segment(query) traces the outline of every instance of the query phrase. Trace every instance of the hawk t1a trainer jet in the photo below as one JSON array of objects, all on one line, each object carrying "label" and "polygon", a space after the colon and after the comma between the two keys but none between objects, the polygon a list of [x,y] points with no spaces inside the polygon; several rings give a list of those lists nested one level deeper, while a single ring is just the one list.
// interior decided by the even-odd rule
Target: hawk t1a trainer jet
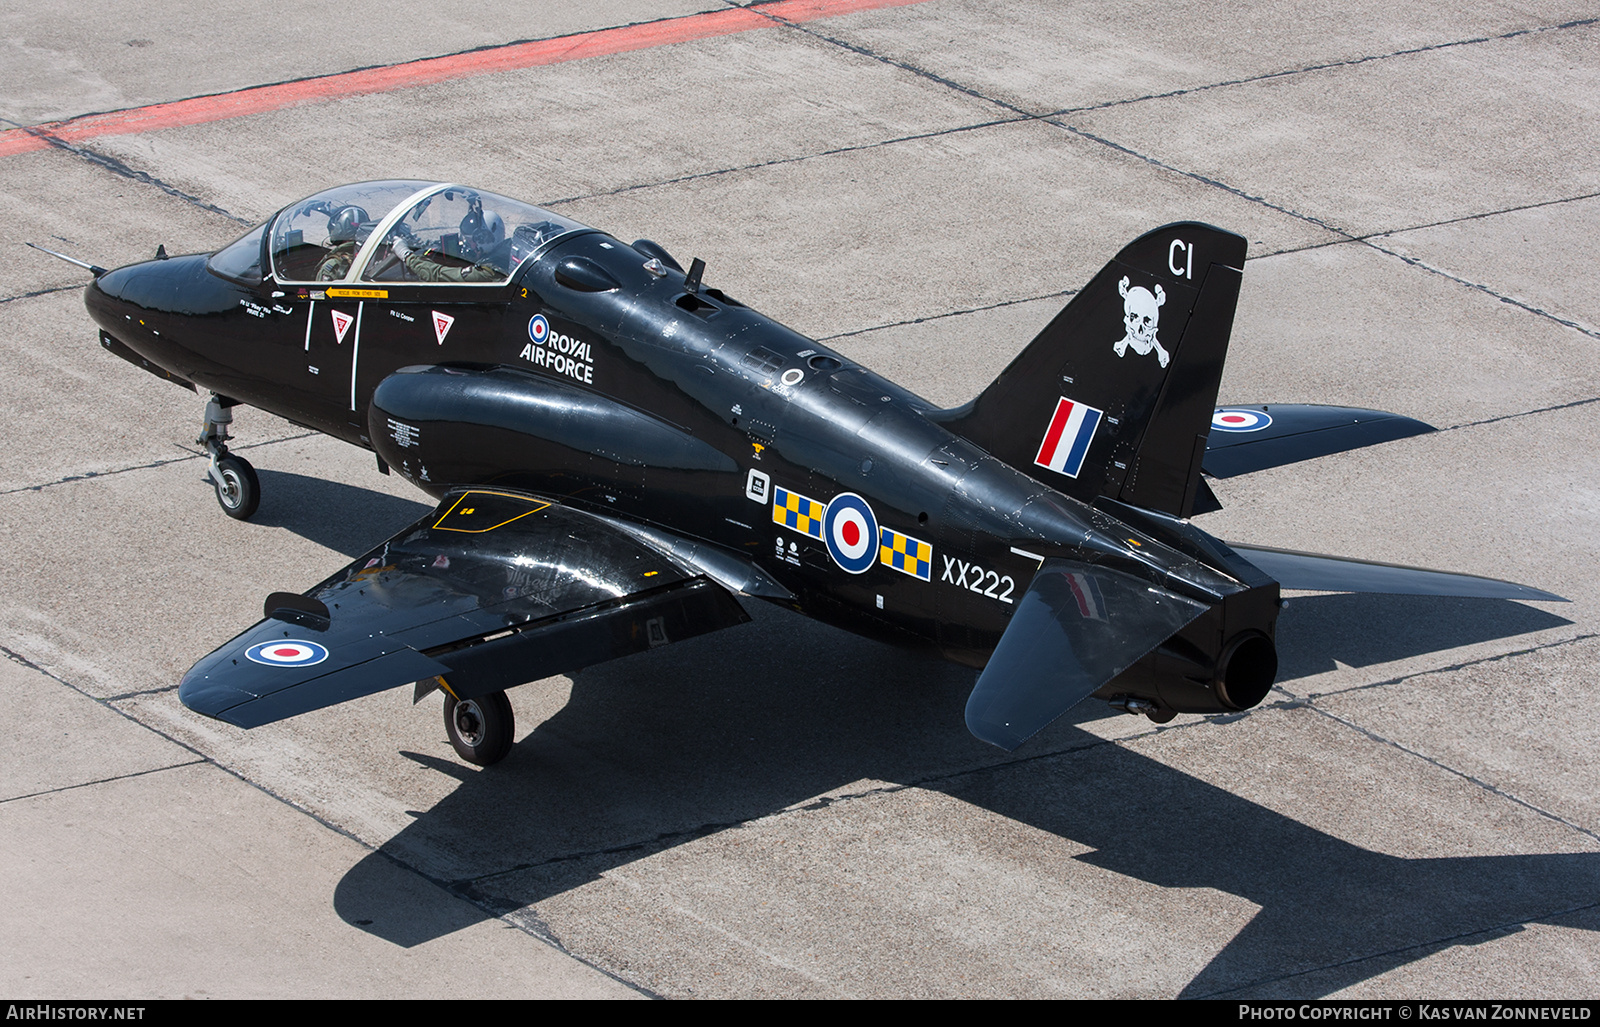
[{"label": "hawk t1a trainer jet", "polygon": [[209,397],[202,436],[217,497],[227,514],[246,519],[260,499],[254,470],[226,447],[233,405],[249,404],[356,445],[439,500],[437,509],[303,594],[272,593],[261,621],[198,662],[181,681],[180,700],[194,711],[248,728],[415,681],[417,696],[442,689],[450,741],[465,760],[487,766],[507,754],[513,734],[507,688],[746,621],[736,595],[761,598],[882,641],[925,647],[981,670],[965,714],[974,735],[1010,750],[1090,695],[1151,718],[1250,709],[1274,683],[1279,588],[1560,600],[1547,592],[1491,579],[1220,542],[1188,520],[1218,505],[1204,477],[1239,474],[1431,430],[1412,419],[1361,409],[1279,405],[1214,409],[1245,259],[1245,239],[1202,223],[1168,224],[1128,244],[972,402],[943,410],[703,283],[703,261],[686,270],[650,240],[627,243],[539,207],[454,184],[388,180],[333,188],[290,206],[215,254],[157,259],[95,274],[86,299],[106,350]]}]

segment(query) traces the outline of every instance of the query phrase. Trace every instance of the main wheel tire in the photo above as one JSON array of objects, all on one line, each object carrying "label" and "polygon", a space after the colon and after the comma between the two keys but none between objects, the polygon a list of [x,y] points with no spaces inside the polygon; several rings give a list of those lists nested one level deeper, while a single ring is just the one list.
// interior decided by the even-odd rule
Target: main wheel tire
[{"label": "main wheel tire", "polygon": [[213,482],[218,503],[229,516],[241,520],[247,520],[257,511],[260,500],[260,487],[257,475],[250,463],[242,458],[231,454],[220,459],[216,464],[223,481],[222,483]]},{"label": "main wheel tire", "polygon": [[503,759],[510,752],[514,730],[514,713],[505,691],[497,691],[474,699],[459,701],[447,695],[443,707],[445,725],[450,742],[462,759],[477,766],[489,766]]}]

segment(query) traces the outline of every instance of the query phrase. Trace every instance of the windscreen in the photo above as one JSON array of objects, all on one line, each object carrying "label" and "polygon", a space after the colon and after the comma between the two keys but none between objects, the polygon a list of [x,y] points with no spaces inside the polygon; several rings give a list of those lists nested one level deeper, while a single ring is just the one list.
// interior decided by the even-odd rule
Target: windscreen
[{"label": "windscreen", "polygon": [[237,240],[213,254],[207,261],[207,268],[220,276],[253,285],[258,285],[265,276],[262,260],[263,252],[263,237],[270,223],[265,223],[252,229]]}]

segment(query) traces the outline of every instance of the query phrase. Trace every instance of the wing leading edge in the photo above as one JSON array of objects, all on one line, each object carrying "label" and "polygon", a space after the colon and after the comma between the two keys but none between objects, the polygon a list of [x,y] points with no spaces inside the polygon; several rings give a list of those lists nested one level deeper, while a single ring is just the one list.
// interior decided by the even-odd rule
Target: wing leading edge
[{"label": "wing leading edge", "polygon": [[466,699],[748,621],[748,617],[728,590],[616,525],[568,507],[512,493],[474,488],[447,494],[437,509],[300,597],[272,596],[268,617],[198,662],[180,682],[180,700],[194,711],[249,728],[434,676],[443,676],[458,698]]}]

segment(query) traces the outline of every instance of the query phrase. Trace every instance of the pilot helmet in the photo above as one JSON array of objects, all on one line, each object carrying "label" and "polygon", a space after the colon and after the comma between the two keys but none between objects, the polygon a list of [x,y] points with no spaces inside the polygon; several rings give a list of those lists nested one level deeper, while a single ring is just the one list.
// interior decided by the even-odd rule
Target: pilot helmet
[{"label": "pilot helmet", "polygon": [[500,215],[492,211],[485,212],[478,209],[472,209],[460,223],[460,236],[464,247],[470,255],[477,256],[484,253],[502,241],[505,236],[504,222]]},{"label": "pilot helmet", "polygon": [[334,213],[328,223],[328,239],[330,244],[339,244],[353,241],[357,238],[360,228],[368,219],[367,211],[358,206],[346,205]]}]

